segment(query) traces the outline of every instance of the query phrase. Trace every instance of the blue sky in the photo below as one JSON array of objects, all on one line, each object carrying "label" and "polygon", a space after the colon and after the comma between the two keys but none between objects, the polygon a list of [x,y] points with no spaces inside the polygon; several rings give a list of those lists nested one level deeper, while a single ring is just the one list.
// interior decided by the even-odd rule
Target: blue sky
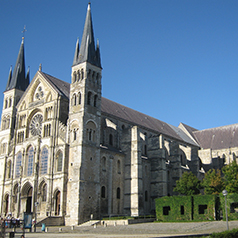
[{"label": "blue sky", "polygon": [[[99,38],[103,70],[102,87],[102,96],[176,126],[182,122],[198,129],[203,129],[237,123],[238,119],[238,112],[237,108],[238,100],[238,0],[232,0],[115,0],[92,0],[91,5],[95,40]],[[0,0],[0,20],[1,24],[0,39],[0,68],[1,92],[5,91],[10,66],[15,64],[21,41],[23,27],[26,25],[25,42],[25,52],[26,66],[30,66],[30,76],[32,80],[42,62],[42,71],[66,81],[70,82],[71,69],[77,37],[81,39],[87,7],[88,0],[7,0]],[[3,93],[0,99],[0,111],[2,107]]]}]

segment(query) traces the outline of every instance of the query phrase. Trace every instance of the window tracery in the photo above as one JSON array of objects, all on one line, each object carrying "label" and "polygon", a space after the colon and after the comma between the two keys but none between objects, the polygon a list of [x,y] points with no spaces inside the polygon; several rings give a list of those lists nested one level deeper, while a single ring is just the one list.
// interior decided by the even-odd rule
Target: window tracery
[{"label": "window tracery", "polygon": [[46,124],[48,125],[44,125],[44,135],[42,136],[46,137],[51,136],[51,124]]},{"label": "window tracery", "polygon": [[48,149],[45,147],[44,147],[41,153],[40,164],[40,174],[42,175],[47,173],[48,165]]},{"label": "window tracery", "polygon": [[63,163],[63,154],[61,150],[60,149],[57,153],[56,158],[56,167],[55,167],[57,172],[61,172],[62,171]]},{"label": "window tracery", "polygon": [[34,98],[37,100],[41,100],[44,96],[44,92],[42,86],[38,86],[37,90],[36,90]]},{"label": "window tracery", "polygon": [[29,128],[32,136],[40,135],[41,134],[42,126],[43,116],[41,114],[37,114],[32,118]]},{"label": "window tracery", "polygon": [[20,143],[22,143],[24,140],[24,131],[19,131],[21,132],[18,132],[17,142]]},{"label": "window tracery", "polygon": [[28,176],[31,176],[33,172],[33,168],[34,154],[34,150],[32,146],[30,146],[27,152],[27,169],[26,173],[27,171],[26,175]]},{"label": "window tracery", "polygon": [[22,164],[22,154],[20,151],[17,155],[16,160],[15,175],[16,178],[19,178],[20,176],[20,171],[21,173],[20,169]]}]

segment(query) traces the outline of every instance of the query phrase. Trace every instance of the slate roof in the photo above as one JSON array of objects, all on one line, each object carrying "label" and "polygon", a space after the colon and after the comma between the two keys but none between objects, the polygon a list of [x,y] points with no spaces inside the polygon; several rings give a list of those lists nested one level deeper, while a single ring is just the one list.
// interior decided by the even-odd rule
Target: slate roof
[{"label": "slate roof", "polygon": [[223,149],[233,147],[238,147],[238,124],[234,124],[232,125],[224,126],[215,128],[207,129],[199,131],[194,131],[193,133],[201,148],[206,149],[210,148],[214,150]]},{"label": "slate roof", "polygon": [[160,133],[181,141],[198,146],[195,142],[191,139],[180,129],[157,119],[149,116],[140,112],[134,110],[117,103],[105,98],[101,98],[101,109],[102,113],[105,113],[112,116],[122,119],[135,125],[141,126],[148,129],[152,130],[160,134]]},{"label": "slate roof", "polygon": [[[103,97],[101,99],[101,109],[102,113],[116,118],[121,119],[134,125],[137,125],[148,129],[160,134],[163,134],[183,142],[206,149],[210,148],[214,150],[227,148],[232,147],[238,147],[238,124],[236,124],[220,127],[202,130],[200,131],[194,128],[182,123],[181,124],[187,131],[191,136],[192,138],[187,134],[180,128],[169,124],[132,109],[110,100]],[[39,71],[39,72],[52,86],[59,94],[69,100],[70,88],[70,84],[64,81],[58,79],[50,75]]]},{"label": "slate roof", "polygon": [[59,94],[60,95],[68,99],[69,99],[70,89],[70,84],[66,82],[52,76],[48,74],[44,73],[40,71],[38,71],[39,73],[40,74],[50,83]]},{"label": "slate roof", "polygon": [[[195,142],[180,129],[176,127],[159,120],[137,111],[117,103],[103,97],[101,99],[101,109],[102,113],[116,118],[121,119],[134,125],[137,125],[151,130],[160,134],[160,133],[181,141],[198,146]],[[39,72],[54,88],[60,95],[66,97],[69,101],[70,88],[70,84],[43,72],[39,71]]]}]

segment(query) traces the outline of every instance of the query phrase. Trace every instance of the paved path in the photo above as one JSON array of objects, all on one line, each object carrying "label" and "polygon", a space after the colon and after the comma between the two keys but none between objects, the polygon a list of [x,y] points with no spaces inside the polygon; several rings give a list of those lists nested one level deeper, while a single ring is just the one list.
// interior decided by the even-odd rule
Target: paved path
[{"label": "paved path", "polygon": [[[49,227],[48,232],[41,232],[40,228],[37,227],[37,233],[26,233],[25,236],[27,238],[37,238],[35,237],[52,238],[71,237],[100,238],[104,237],[107,238],[111,237],[116,238],[141,238],[172,237],[184,235],[201,234],[208,234],[214,232],[218,232],[226,230],[226,222],[222,221],[214,221],[212,222],[206,222],[168,223],[146,223],[130,225],[120,226],[106,226],[108,227],[98,226],[95,228],[90,226],[84,227],[85,226],[75,227],[73,231],[70,227]],[[229,229],[238,228],[238,221],[229,221]],[[15,237],[20,237],[20,234],[16,234]],[[61,232],[58,231],[62,228]]]}]

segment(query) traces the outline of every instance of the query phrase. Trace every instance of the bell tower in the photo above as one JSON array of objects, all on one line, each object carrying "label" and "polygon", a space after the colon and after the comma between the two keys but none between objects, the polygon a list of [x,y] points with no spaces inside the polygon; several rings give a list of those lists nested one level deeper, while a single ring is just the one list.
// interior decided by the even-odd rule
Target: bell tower
[{"label": "bell tower", "polygon": [[14,130],[16,121],[16,106],[21,97],[28,86],[29,84],[29,69],[26,75],[25,74],[25,68],[24,45],[24,37],[22,37],[22,40],[20,48],[15,66],[13,72],[12,71],[12,67],[11,67],[6,88],[4,92],[4,96],[2,113],[1,122],[1,133],[3,137],[8,138],[9,142],[13,138],[14,134]]},{"label": "bell tower", "polygon": [[[5,179],[12,179],[13,173],[14,157],[15,151],[14,130],[17,126],[16,123],[16,106],[29,84],[29,69],[26,75],[25,72],[25,68],[24,45],[24,37],[23,37],[15,66],[13,72],[11,67],[9,74],[7,83],[6,88],[4,92],[4,96],[2,112],[1,118],[0,139],[1,137],[0,146],[0,174],[4,175],[0,178],[0,194],[4,195],[4,185]],[[1,206],[0,213],[3,213],[3,195],[0,199]],[[11,195],[8,201],[11,205],[12,200]]]},{"label": "bell tower", "polygon": [[70,90],[69,115],[69,142],[70,146],[69,153],[69,166],[67,200],[67,209],[66,224],[79,224],[90,219],[91,216],[98,219],[100,208],[100,179],[99,175],[100,161],[100,135],[101,113],[101,72],[102,70],[100,56],[99,43],[95,46],[90,3],[89,3],[80,47],[79,40],[77,40],[72,69]]}]

